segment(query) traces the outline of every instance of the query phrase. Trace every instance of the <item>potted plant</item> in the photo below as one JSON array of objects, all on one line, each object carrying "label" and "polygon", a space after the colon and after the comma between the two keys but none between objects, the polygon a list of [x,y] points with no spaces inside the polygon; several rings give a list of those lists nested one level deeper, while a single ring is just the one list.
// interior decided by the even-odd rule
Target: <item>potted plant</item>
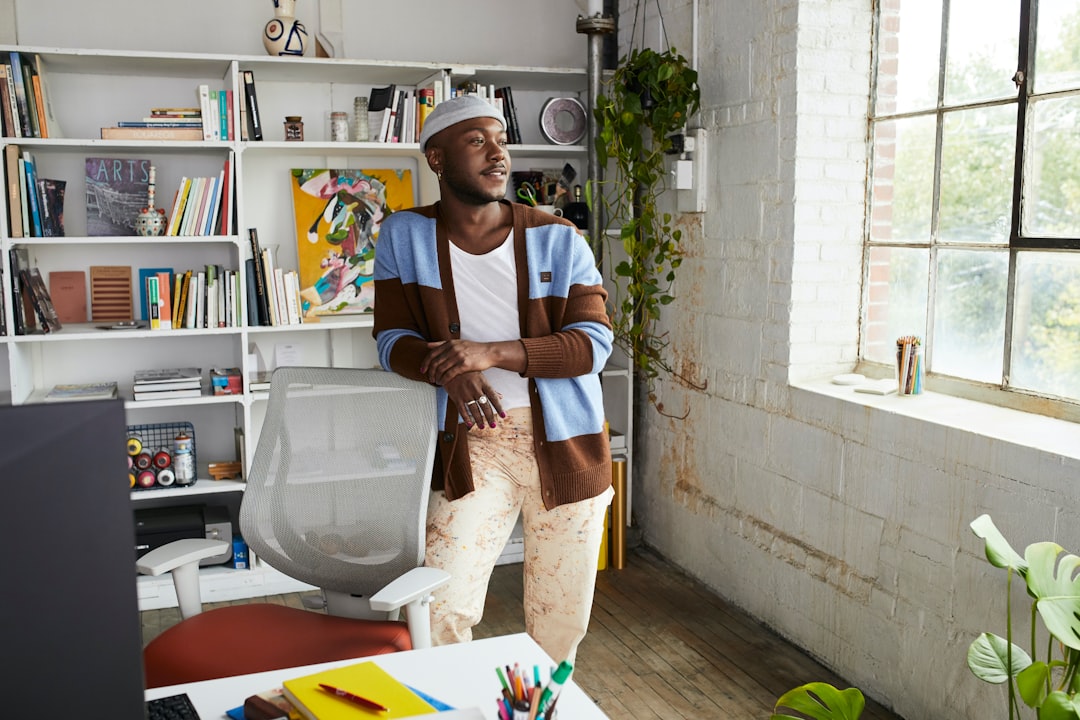
[{"label": "potted plant", "polygon": [[[1080,699],[1077,694],[1080,684],[1080,579],[1076,575],[1080,560],[1076,555],[1064,554],[1064,548],[1054,542],[1037,542],[1026,547],[1023,557],[1016,553],[995,526],[989,515],[984,514],[969,524],[977,536],[984,539],[986,557],[993,566],[1007,570],[1006,637],[984,632],[969,646],[967,664],[975,676],[989,683],[1008,683],[1008,707],[1010,720],[1021,717],[1020,699],[1041,720],[1077,720],[1080,716]],[[1012,640],[1012,583],[1015,575],[1023,579],[1032,602],[1030,613],[1030,654]],[[1044,659],[1037,659],[1036,642],[1039,619],[1051,639],[1045,643]]]},{"label": "potted plant", "polygon": [[611,168],[599,194],[588,187],[590,204],[601,209],[605,223],[620,225],[618,236],[625,257],[608,270],[615,273],[611,315],[617,344],[626,351],[638,373],[650,382],[662,371],[675,374],[665,352],[669,341],[655,330],[663,307],[673,302],[672,284],[683,256],[680,230],[672,226],[672,214],[660,212],[658,198],[667,188],[666,154],[672,147],[672,135],[683,131],[688,118],[699,109],[700,97],[696,71],[674,47],[661,52],[646,48],[633,50],[621,60],[606,85],[607,92],[598,96],[594,113],[597,124],[597,153],[600,166]]},{"label": "potted plant", "polygon": [[[859,720],[865,706],[865,698],[861,691],[856,688],[849,688],[842,691],[828,683],[820,682],[811,682],[795,688],[787,692],[778,699],[769,720],[800,720],[807,717],[816,720]],[[781,709],[795,711],[801,715],[779,714]]]}]

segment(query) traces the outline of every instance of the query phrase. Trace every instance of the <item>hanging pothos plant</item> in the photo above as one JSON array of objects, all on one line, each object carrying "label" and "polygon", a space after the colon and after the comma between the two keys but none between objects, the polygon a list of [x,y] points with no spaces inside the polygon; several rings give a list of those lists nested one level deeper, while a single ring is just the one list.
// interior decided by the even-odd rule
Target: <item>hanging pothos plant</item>
[{"label": "hanging pothos plant", "polygon": [[656,331],[662,308],[673,301],[672,285],[682,260],[681,231],[672,225],[672,215],[658,209],[658,197],[668,188],[665,155],[672,147],[671,135],[684,131],[688,117],[699,109],[700,97],[696,70],[673,48],[662,52],[636,48],[623,58],[606,84],[606,94],[599,94],[594,112],[597,123],[597,153],[600,166],[609,168],[601,192],[591,192],[591,202],[602,204],[602,216],[608,226],[617,225],[625,257],[610,268],[615,286],[610,309],[616,344],[625,349],[639,375],[650,384],[662,372],[678,376],[666,354],[667,336]]}]

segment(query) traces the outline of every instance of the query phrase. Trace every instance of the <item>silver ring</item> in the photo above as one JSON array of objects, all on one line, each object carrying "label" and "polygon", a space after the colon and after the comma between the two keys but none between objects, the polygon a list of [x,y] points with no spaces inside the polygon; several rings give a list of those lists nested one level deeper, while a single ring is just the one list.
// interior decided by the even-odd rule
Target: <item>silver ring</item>
[{"label": "silver ring", "polygon": [[477,400],[471,400],[473,401],[469,401],[466,403],[466,407],[473,404],[479,404]]},{"label": "silver ring", "polygon": [[487,403],[488,401],[487,397],[485,395],[481,395],[477,400],[478,404],[482,405]]}]

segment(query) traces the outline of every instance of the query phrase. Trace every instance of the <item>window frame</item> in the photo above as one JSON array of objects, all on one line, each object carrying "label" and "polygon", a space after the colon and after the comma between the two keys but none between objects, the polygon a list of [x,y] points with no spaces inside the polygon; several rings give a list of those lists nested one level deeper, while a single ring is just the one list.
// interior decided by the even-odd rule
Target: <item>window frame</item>
[{"label": "window frame", "polygon": [[[879,374],[882,368],[893,369],[890,365],[865,358],[870,291],[871,253],[874,248],[897,248],[928,251],[928,282],[926,328],[926,350],[928,367],[933,368],[933,339],[938,256],[939,250],[960,249],[967,251],[1008,251],[1008,271],[1006,288],[1002,375],[1001,383],[988,383],[930,372],[926,375],[926,387],[937,392],[1080,422],[1080,398],[1064,398],[1010,386],[1010,376],[1018,260],[1021,253],[1031,251],[1080,252],[1080,237],[1046,237],[1023,234],[1021,205],[1024,194],[1024,164],[1030,106],[1036,97],[1040,100],[1080,96],[1080,88],[1035,93],[1035,53],[1038,25],[1038,0],[1020,0],[1017,70],[1013,77],[1016,93],[1003,98],[952,104],[945,103],[945,77],[951,0],[941,0],[942,6],[936,94],[933,108],[877,114],[879,69],[882,58],[882,12],[886,2],[875,2],[867,133],[867,180],[862,272],[863,284],[860,307],[859,370]],[[999,242],[943,241],[938,237],[940,214],[943,136],[946,116],[954,112],[1015,105],[1016,109],[1016,138],[1014,148],[1009,238],[1007,246]],[[872,233],[877,124],[919,117],[933,117],[935,124],[933,157],[934,161],[930,237],[923,241],[874,240]]]}]

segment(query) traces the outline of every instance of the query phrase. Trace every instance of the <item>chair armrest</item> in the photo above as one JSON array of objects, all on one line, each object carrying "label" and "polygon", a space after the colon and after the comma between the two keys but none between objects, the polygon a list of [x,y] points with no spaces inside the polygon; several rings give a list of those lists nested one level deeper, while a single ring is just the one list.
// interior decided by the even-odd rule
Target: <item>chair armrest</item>
[{"label": "chair armrest", "polygon": [[171,572],[181,616],[185,619],[201,613],[201,599],[198,572],[200,560],[221,554],[228,548],[227,542],[202,538],[189,538],[174,541],[149,552],[136,560],[136,568],[140,573],[155,576]]},{"label": "chair armrest", "polygon": [[143,574],[155,576],[171,571],[182,565],[222,554],[228,547],[228,543],[223,541],[200,538],[189,538],[174,541],[148,552],[136,561],[137,570]]},{"label": "chair armrest", "polygon": [[371,596],[370,603],[372,609],[384,612],[390,612],[401,608],[417,600],[423,599],[430,595],[436,588],[440,587],[449,581],[450,577],[449,573],[437,568],[427,567],[416,567],[393,581]]},{"label": "chair armrest", "polygon": [[394,613],[403,606],[406,610],[406,617],[412,645],[415,650],[431,647],[431,637],[430,614],[427,606],[433,598],[432,591],[448,582],[450,578],[449,573],[438,568],[418,567],[406,573],[373,595],[369,601],[372,609]]}]

